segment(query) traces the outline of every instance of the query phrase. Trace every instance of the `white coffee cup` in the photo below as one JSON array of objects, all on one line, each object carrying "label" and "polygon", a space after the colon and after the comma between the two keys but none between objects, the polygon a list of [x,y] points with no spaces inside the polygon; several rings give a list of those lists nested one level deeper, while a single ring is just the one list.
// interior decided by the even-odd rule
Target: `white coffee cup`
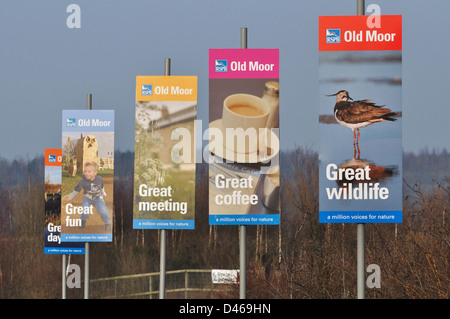
[{"label": "white coffee cup", "polygon": [[258,150],[260,130],[266,127],[266,125],[270,110],[269,104],[264,100],[257,96],[246,94],[234,94],[227,97],[223,102],[222,125],[224,132],[225,144],[226,148],[236,153],[252,153]]}]

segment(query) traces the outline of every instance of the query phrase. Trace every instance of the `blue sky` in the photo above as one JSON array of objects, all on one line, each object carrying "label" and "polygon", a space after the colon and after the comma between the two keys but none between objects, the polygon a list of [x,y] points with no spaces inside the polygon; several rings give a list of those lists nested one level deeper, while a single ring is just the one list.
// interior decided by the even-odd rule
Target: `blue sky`
[{"label": "blue sky", "polygon": [[[240,27],[248,27],[248,48],[280,48],[280,122],[281,150],[287,150],[297,146],[307,146],[318,151],[318,15],[356,15],[356,0],[283,1],[251,0],[131,1],[103,0],[77,1],[43,0],[39,1],[1,0],[0,5],[0,111],[0,156],[9,159],[43,155],[44,148],[61,148],[61,123],[62,109],[86,109],[86,94],[93,94],[93,109],[112,109],[116,111],[115,139],[116,151],[134,151],[135,76],[140,75],[164,75],[164,58],[171,58],[171,75],[198,75],[198,118],[204,121],[203,129],[207,128],[208,114],[208,48],[240,48]],[[449,129],[450,105],[447,101],[450,45],[444,35],[448,23],[444,15],[450,12],[450,0],[423,1],[419,0],[402,1],[380,0],[376,2],[366,1],[366,6],[373,3],[380,5],[382,14],[403,14],[403,125],[403,147],[405,151],[419,151],[423,149],[450,149]],[[81,29],[69,29],[65,23],[69,13],[65,10],[73,2],[81,7]]]}]

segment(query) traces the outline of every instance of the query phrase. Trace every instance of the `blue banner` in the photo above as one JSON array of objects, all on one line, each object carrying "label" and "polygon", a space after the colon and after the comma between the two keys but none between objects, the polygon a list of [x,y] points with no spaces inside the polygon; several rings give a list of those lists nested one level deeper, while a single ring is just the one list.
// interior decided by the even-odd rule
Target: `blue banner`
[{"label": "blue banner", "polygon": [[231,215],[209,215],[209,224],[212,225],[278,225],[280,221],[280,214],[258,215],[235,215],[229,214]]},{"label": "blue banner", "polygon": [[68,132],[114,132],[114,111],[96,110],[64,110],[62,120],[62,127],[63,131]]},{"label": "blue banner", "polygon": [[195,220],[176,220],[172,219],[166,220],[161,220],[141,219],[133,219],[133,229],[195,229]]},{"label": "blue banner", "polygon": [[95,234],[62,234],[61,237],[61,241],[80,242],[111,242],[112,240],[112,233],[98,234],[93,233]]},{"label": "blue banner", "polygon": [[95,242],[112,241],[114,184],[114,110],[64,110],[62,117],[62,180],[61,203],[61,241],[85,242],[90,241]]},{"label": "blue banner", "polygon": [[68,254],[74,255],[78,254],[79,255],[84,255],[85,253],[85,248],[74,248],[56,247],[45,247],[44,249],[44,253],[47,254],[63,254],[70,255]]},{"label": "blue banner", "polygon": [[402,223],[402,211],[373,211],[369,212],[365,211],[319,211],[319,222],[322,223]]}]

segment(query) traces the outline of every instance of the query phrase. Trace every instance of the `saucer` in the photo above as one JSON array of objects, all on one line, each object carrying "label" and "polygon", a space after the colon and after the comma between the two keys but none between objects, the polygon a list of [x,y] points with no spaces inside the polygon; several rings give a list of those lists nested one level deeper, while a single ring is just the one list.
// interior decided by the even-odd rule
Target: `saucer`
[{"label": "saucer", "polygon": [[[240,153],[234,152],[228,149],[223,145],[223,141],[214,141],[215,145],[215,150],[210,152],[223,159],[238,163],[265,163],[269,161],[279,153],[279,139],[277,135],[270,129],[271,136],[270,140],[267,146],[270,154],[261,154],[257,151],[249,153]],[[209,128],[217,128],[221,130],[223,135],[221,136],[225,136],[225,131],[222,124],[222,119],[219,119],[209,123]]]}]

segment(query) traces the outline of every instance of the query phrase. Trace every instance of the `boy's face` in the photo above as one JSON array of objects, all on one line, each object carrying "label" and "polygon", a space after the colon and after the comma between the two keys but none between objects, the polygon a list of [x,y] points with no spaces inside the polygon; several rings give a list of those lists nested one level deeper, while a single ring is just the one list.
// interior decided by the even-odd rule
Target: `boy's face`
[{"label": "boy's face", "polygon": [[97,172],[93,167],[88,165],[89,166],[85,166],[84,171],[85,178],[89,180],[94,180],[96,176]]}]

